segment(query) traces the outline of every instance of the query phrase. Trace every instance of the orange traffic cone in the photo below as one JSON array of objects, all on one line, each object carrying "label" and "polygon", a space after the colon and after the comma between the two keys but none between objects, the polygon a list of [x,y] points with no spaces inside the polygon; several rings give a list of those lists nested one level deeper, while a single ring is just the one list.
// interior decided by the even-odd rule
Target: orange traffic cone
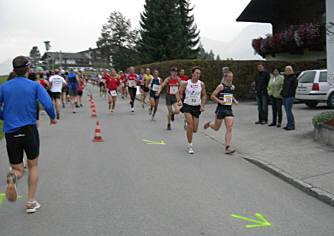
[{"label": "orange traffic cone", "polygon": [[93,108],[91,118],[96,118],[97,117],[96,112],[95,108],[94,110]]},{"label": "orange traffic cone", "polygon": [[95,105],[94,102],[91,102],[91,104],[90,108],[95,109]]},{"label": "orange traffic cone", "polygon": [[95,135],[92,141],[93,142],[104,142],[104,141],[101,136],[101,131],[99,121],[97,121],[96,124]]}]

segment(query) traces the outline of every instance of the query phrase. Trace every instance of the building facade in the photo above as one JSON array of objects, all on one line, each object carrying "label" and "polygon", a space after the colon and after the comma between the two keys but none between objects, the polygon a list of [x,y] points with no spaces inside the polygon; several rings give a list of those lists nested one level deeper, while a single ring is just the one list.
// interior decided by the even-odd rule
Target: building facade
[{"label": "building facade", "polygon": [[252,45],[256,53],[269,60],[326,60],[326,0],[252,0],[237,19],[238,22],[244,22],[271,23],[273,30],[272,35],[264,38],[260,37],[252,41]]}]

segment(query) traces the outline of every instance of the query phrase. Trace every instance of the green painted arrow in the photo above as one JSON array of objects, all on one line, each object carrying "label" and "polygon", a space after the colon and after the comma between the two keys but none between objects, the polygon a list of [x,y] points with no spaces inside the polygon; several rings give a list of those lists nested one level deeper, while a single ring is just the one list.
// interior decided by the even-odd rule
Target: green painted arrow
[{"label": "green painted arrow", "polygon": [[[0,193],[0,209],[2,207],[2,203],[5,197],[5,193]],[[18,195],[18,199],[22,198],[22,196]]]},{"label": "green painted arrow", "polygon": [[147,140],[143,139],[142,141],[143,141],[150,145],[166,145],[166,143],[164,141],[158,142]]},{"label": "green painted arrow", "polygon": [[240,219],[251,222],[255,223],[257,224],[250,225],[246,225],[245,228],[249,228],[264,227],[268,227],[272,225],[269,221],[264,218],[261,214],[257,213],[254,215],[261,220],[256,220],[252,219],[237,215],[233,214],[229,215],[232,217]]}]

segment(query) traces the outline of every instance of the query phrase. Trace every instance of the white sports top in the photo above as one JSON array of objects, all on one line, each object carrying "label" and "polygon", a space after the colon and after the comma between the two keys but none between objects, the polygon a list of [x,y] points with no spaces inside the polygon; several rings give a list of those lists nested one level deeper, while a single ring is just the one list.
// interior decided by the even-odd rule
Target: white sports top
[{"label": "white sports top", "polygon": [[202,100],[201,102],[202,89],[201,84],[202,83],[199,79],[197,83],[192,83],[191,79],[190,81],[189,79],[187,85],[185,92],[186,96],[184,102],[185,104],[193,106],[197,106],[201,105]]}]

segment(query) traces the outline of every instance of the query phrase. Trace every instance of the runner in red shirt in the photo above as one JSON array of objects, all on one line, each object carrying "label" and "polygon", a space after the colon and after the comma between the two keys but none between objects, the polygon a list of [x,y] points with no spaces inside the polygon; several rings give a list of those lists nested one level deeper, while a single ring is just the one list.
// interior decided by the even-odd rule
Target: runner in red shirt
[{"label": "runner in red shirt", "polygon": [[[116,105],[117,95],[117,90],[119,85],[120,87],[120,82],[114,69],[112,69],[111,74],[111,76],[106,76],[106,85],[108,92],[108,102],[109,106],[108,107],[111,112],[112,113],[113,113]],[[111,105],[112,103],[112,107]]]},{"label": "runner in red shirt", "polygon": [[[167,87],[166,103],[168,110],[168,121],[167,130],[171,130],[171,121],[174,121],[174,115],[179,114],[180,112],[180,106],[177,105],[177,100],[175,95],[179,89],[181,84],[181,80],[177,75],[177,69],[176,67],[172,67],[170,71],[170,76],[164,80],[155,96],[159,96],[162,90],[166,85]],[[173,111],[173,107],[174,105],[174,109]]]},{"label": "runner in red shirt", "polygon": [[85,84],[84,80],[80,75],[78,86],[78,92],[80,107],[83,107],[82,100],[83,90],[85,86]]},{"label": "runner in red shirt", "polygon": [[[185,75],[185,71],[184,69],[180,69],[180,73],[179,76],[181,79],[181,81],[188,81],[189,79],[187,75]],[[183,104],[185,97],[185,90],[183,90],[181,94],[180,94],[182,102]],[[184,129],[187,130],[187,122],[185,118],[184,121]]]},{"label": "runner in red shirt", "polygon": [[132,65],[129,69],[129,73],[127,76],[126,80],[127,86],[128,96],[130,99],[131,111],[134,112],[134,103],[136,99],[137,88],[137,84],[139,77],[136,73],[135,75],[135,69]]}]

